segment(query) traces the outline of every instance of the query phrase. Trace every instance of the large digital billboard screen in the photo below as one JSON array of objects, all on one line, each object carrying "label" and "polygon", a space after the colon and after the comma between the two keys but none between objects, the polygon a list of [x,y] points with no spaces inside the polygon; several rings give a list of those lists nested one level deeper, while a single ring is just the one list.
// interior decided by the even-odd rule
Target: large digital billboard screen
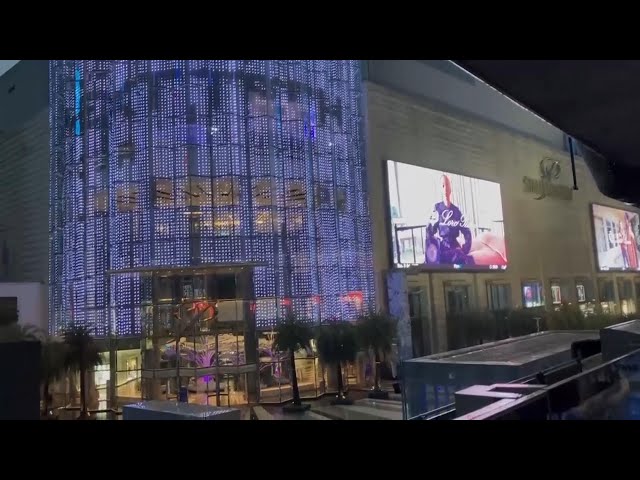
[{"label": "large digital billboard screen", "polygon": [[617,270],[627,270],[640,271],[640,218],[637,213],[595,204],[591,207],[596,245],[598,266],[600,270],[606,271]]},{"label": "large digital billboard screen", "polygon": [[387,161],[393,250],[393,261],[396,267],[403,268],[418,266],[436,269],[456,269],[497,270],[506,269],[508,263],[504,235],[504,227],[500,187],[498,183],[392,161]]}]

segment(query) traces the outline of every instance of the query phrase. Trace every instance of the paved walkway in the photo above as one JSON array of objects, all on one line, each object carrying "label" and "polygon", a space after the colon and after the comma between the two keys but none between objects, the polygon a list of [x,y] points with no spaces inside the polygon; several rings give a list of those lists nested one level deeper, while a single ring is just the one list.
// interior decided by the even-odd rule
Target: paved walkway
[{"label": "paved walkway", "polygon": [[[363,416],[383,417],[379,419],[396,419],[398,411],[401,419],[401,408],[398,403],[392,400],[400,400],[399,395],[390,394],[391,402],[375,404],[367,398],[368,390],[362,389],[350,389],[349,397],[357,404],[353,407],[347,407],[347,411],[342,407],[330,405],[334,395],[327,395],[319,399],[307,400],[303,399],[303,403],[311,405],[311,409],[301,413],[283,413],[282,405],[261,405],[267,413],[274,420],[321,420],[340,419],[344,420],[359,419]],[[91,420],[122,420],[122,415],[111,412],[101,412],[92,415]],[[58,419],[63,420],[76,420],[79,415],[79,410],[65,410],[61,409],[57,411]],[[251,407],[243,405],[235,407],[240,409],[242,420],[251,420]],[[382,389],[392,392],[391,382],[382,382]],[[353,412],[349,413],[354,408]]]}]

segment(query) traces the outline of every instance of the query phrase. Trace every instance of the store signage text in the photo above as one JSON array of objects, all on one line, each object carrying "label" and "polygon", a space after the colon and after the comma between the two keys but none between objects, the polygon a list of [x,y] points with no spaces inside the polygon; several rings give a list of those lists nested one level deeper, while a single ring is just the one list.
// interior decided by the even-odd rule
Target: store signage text
[{"label": "store signage text", "polygon": [[545,158],[540,161],[540,179],[523,176],[523,184],[525,193],[531,193],[537,195],[536,200],[541,200],[547,197],[555,198],[563,200],[572,200],[573,196],[573,189],[568,186],[553,183],[560,177],[561,169],[559,162],[550,158]]}]

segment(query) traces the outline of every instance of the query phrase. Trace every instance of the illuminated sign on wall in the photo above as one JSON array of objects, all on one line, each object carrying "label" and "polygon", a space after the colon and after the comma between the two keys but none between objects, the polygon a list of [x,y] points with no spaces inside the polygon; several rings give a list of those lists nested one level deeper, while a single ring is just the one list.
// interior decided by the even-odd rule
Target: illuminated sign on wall
[{"label": "illuminated sign on wall", "polygon": [[616,270],[625,270],[640,271],[640,218],[637,213],[595,204],[592,207],[592,218],[596,245],[598,268],[605,271]]},{"label": "illuminated sign on wall", "polygon": [[556,198],[564,200],[572,200],[573,196],[573,188],[555,183],[559,178],[561,171],[561,167],[559,162],[550,158],[544,158],[539,163],[540,178],[536,179],[525,176],[523,179],[523,184],[525,193],[532,193],[537,195],[536,200],[541,200],[547,197]]}]

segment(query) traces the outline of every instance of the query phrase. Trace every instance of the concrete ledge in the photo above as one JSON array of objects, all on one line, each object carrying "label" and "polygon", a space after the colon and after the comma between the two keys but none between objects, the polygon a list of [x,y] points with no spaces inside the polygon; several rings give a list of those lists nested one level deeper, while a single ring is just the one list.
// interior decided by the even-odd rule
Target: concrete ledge
[{"label": "concrete ledge", "polygon": [[355,405],[353,406],[324,406],[313,409],[315,412],[334,420],[402,420],[402,412],[386,409],[382,409]]},{"label": "concrete ledge", "polygon": [[292,403],[285,405],[282,408],[283,413],[288,414],[302,413],[307,411],[310,410],[311,406],[310,404],[306,404],[302,403],[301,405],[296,405]]},{"label": "concrete ledge", "polygon": [[263,407],[258,405],[253,407],[252,406],[253,416],[258,420],[274,420],[273,415],[266,411],[267,410]]},{"label": "concrete ledge", "polygon": [[316,420],[332,420],[329,418],[324,416],[317,413],[313,411],[309,411],[305,413],[305,417],[307,417],[307,419]]}]

